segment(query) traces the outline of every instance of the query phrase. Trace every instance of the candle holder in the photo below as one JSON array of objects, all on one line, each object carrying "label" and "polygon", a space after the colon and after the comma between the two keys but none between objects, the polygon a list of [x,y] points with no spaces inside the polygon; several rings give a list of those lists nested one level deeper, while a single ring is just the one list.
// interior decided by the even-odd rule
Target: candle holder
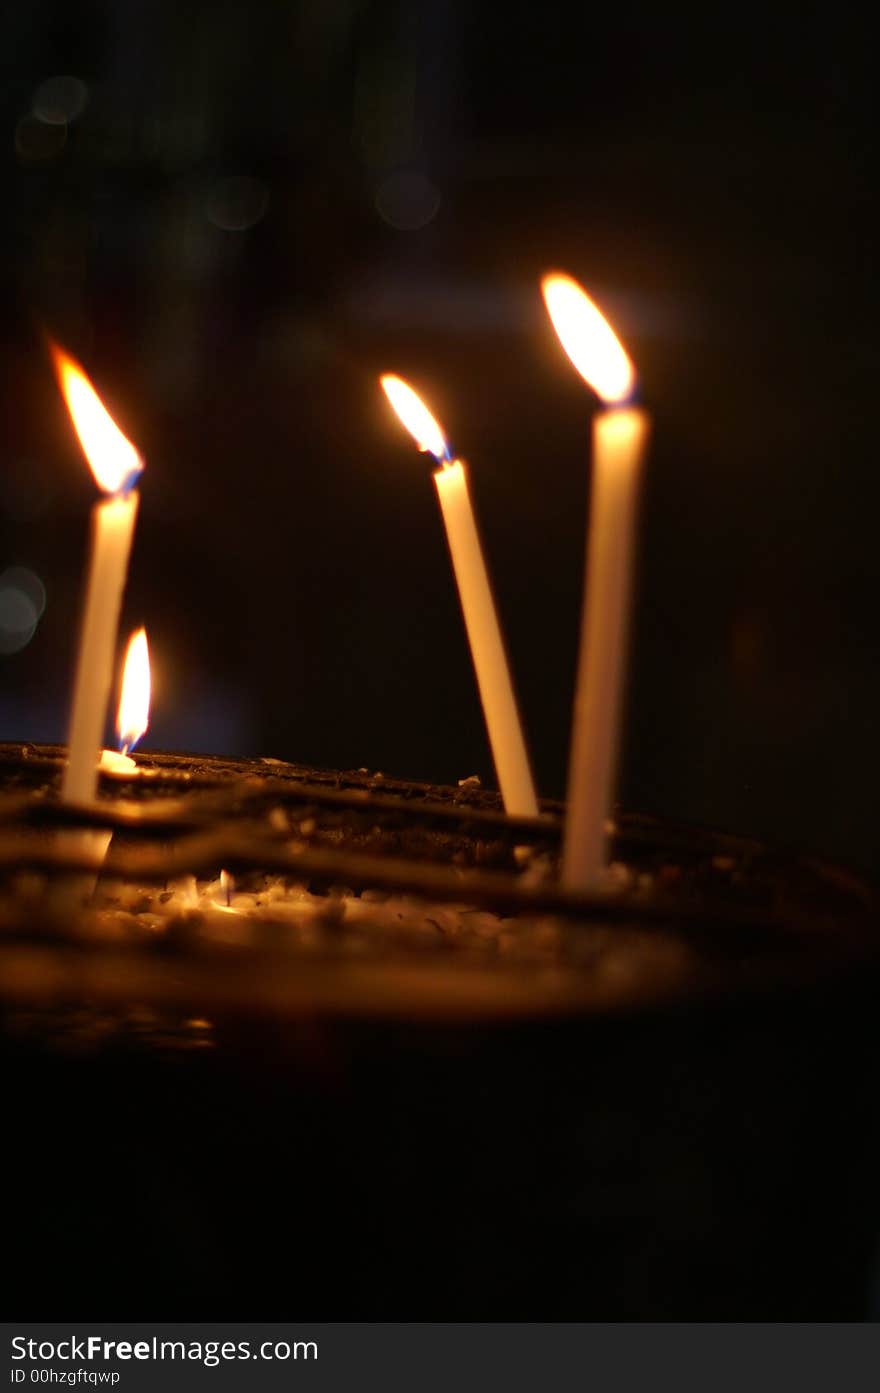
[{"label": "candle holder", "polygon": [[[143,754],[137,776],[101,781],[99,809],[88,813],[57,801],[63,750],[17,744],[0,746],[0,982],[10,1130],[10,1251],[16,1254],[17,1315],[49,1302],[75,1320],[99,1308],[108,1320],[138,1310],[140,1318],[317,1319],[857,1319],[865,1314],[878,1217],[875,998],[880,960],[876,893],[847,871],[730,836],[645,817],[621,817],[612,837],[615,865],[603,894],[576,894],[559,887],[560,806],[546,803],[539,818],[505,818],[495,796],[472,787],[438,788],[358,772],[328,773],[277,762]],[[90,826],[114,832],[103,869],[77,831]],[[83,877],[102,870],[92,901],[83,905]]]}]

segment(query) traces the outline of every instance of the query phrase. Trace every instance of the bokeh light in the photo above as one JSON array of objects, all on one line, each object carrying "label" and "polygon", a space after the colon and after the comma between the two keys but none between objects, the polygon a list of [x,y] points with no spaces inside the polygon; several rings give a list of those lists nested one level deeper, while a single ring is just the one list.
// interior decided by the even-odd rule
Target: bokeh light
[{"label": "bokeh light", "polygon": [[225,231],[245,231],[258,223],[266,213],[269,201],[268,189],[260,180],[250,177],[237,176],[218,180],[210,189],[206,199],[205,208],[208,219],[216,226]]},{"label": "bokeh light", "polygon": [[40,618],[45,608],[46,594],[42,581],[35,573],[27,568],[17,566],[8,568],[0,576],[0,654],[8,656],[21,651],[33,638]]},{"label": "bokeh light", "polygon": [[75,120],[85,108],[88,100],[88,88],[82,80],[74,76],[66,75],[58,75],[45,79],[35,90],[32,103],[32,113],[40,121],[49,125],[62,126]]},{"label": "bokeh light", "polygon": [[439,189],[420,171],[396,171],[382,180],[375,191],[375,206],[382,219],[395,229],[403,231],[415,231],[427,226],[435,217],[440,207],[441,197]]}]

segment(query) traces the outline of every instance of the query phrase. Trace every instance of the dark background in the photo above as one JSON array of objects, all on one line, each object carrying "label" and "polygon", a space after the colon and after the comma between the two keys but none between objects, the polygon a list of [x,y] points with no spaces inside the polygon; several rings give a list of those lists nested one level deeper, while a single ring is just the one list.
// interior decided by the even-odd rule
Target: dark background
[{"label": "dark background", "polygon": [[638,365],[656,426],[648,480],[622,793],[625,804],[808,843],[880,870],[876,833],[877,586],[876,319],[872,161],[876,124],[873,49],[847,6],[817,5],[709,7],[677,16],[665,7],[381,0],[19,1],[0,21],[3,126],[4,444],[0,483],[0,567],[26,567],[44,583],[47,605],[29,643],[20,572],[0,581],[0,738],[63,739],[92,485],[47,365],[40,332],[46,326],[77,356],[148,461],[122,631],[147,623],[156,671],[151,746],[256,754],[447,781],[475,773],[494,781],[429,468],[390,416],[375,377],[395,369],[422,387],[471,469],[541,792],[563,793],[580,599],[590,414],[595,406],[556,344],[537,291],[540,272],[559,265],[581,278],[613,320]]}]

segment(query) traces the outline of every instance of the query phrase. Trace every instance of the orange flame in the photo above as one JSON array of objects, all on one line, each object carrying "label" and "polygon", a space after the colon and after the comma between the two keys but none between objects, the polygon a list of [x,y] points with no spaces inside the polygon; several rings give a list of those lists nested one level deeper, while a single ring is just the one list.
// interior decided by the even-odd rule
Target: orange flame
[{"label": "orange flame", "polygon": [[77,435],[97,483],[107,494],[119,494],[131,487],[143,468],[143,461],[136,448],[117,427],[81,367],[67,354],[51,341],[50,349],[57,378]]},{"label": "orange flame", "polygon": [[443,430],[414,389],[400,377],[392,374],[385,374],[380,377],[380,383],[401,422],[414,438],[420,451],[431,453],[438,461],[449,459],[449,449]]},{"label": "orange flame", "polygon": [[151,672],[146,630],[142,627],[132,634],[129,642],[124,665],[122,684],[117,720],[117,732],[120,748],[125,752],[133,748],[148,729],[151,693]]},{"label": "orange flame", "polygon": [[235,888],[235,883],[234,879],[225,869],[221,869],[220,876],[220,890],[225,899],[225,906],[220,907],[231,907],[231,898]]},{"label": "orange flame", "polygon": [[608,404],[622,403],[631,395],[635,384],[635,372],[632,362],[605,318],[580,285],[570,276],[560,273],[552,273],[543,277],[541,284],[545,303],[553,325],[564,349],[577,370],[591,388]]}]

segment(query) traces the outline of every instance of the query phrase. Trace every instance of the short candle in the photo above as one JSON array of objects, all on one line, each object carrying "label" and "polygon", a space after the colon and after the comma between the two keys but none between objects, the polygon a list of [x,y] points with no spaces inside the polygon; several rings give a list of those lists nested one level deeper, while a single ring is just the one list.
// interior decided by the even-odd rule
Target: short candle
[{"label": "short candle", "polygon": [[141,773],[139,767],[129,753],[148,730],[151,693],[151,675],[148,643],[145,627],[132,632],[127,649],[123,669],[120,698],[117,716],[117,738],[119,747],[117,751],[103,750],[99,766],[102,773],[123,777]]}]

